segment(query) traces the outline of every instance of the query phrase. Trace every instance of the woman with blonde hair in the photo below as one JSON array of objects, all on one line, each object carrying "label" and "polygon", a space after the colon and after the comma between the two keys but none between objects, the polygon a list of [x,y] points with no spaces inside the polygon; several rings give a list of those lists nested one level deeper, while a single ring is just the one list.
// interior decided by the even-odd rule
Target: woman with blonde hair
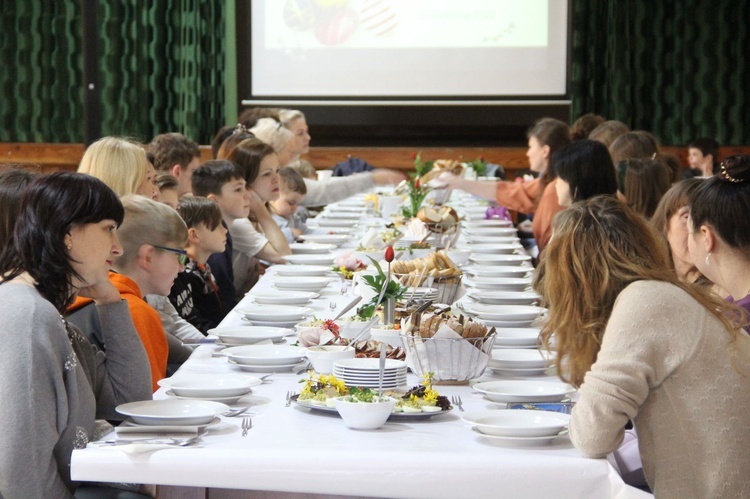
[{"label": "woman with blonde hair", "polygon": [[645,475],[656,497],[749,497],[750,487],[747,472],[750,462],[750,432],[750,378],[747,374],[750,357],[750,338],[738,328],[740,310],[708,294],[704,289],[680,282],[669,267],[666,248],[661,238],[646,220],[612,196],[600,196],[574,205],[556,216],[551,240],[534,284],[549,309],[549,317],[540,335],[547,348],[554,333],[557,354],[556,362],[561,378],[579,388],[579,399],[571,413],[570,436],[575,446],[587,457],[603,458],[622,443],[626,423],[631,419],[639,433],[639,446]]},{"label": "woman with blonde hair", "polygon": [[153,165],[148,161],[144,148],[139,144],[119,137],[104,137],[90,145],[85,152],[78,168],[78,173],[85,173],[100,179],[106,184],[120,197],[130,194],[138,194],[153,199],[158,199],[159,191],[155,184],[156,174]]},{"label": "woman with blonde hair", "polygon": [[276,153],[279,160],[280,165],[286,165],[296,159],[299,160],[299,154],[295,154],[294,135],[290,130],[271,118],[262,118],[257,121],[255,126],[249,130],[254,136],[272,147]]}]

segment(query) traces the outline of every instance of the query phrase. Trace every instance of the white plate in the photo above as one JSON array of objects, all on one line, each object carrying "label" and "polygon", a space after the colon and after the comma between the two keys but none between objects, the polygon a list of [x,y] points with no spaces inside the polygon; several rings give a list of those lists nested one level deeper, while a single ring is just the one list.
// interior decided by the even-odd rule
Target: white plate
[{"label": "white plate", "polygon": [[319,291],[326,287],[330,282],[329,278],[321,277],[273,277],[271,280],[272,285],[279,289],[301,290],[312,291]]},{"label": "white plate", "polygon": [[500,328],[496,331],[495,340],[493,347],[514,347],[518,348],[522,347],[526,348],[531,347],[536,347],[540,332],[540,328]]},{"label": "white plate", "polygon": [[351,238],[347,235],[343,234],[307,234],[300,236],[300,239],[310,242],[323,243],[328,243],[338,245],[340,245],[348,241]]},{"label": "white plate", "polygon": [[465,273],[473,275],[477,277],[514,277],[521,278],[531,276],[534,271],[533,267],[517,266],[485,265],[471,265],[473,266],[468,266],[463,269]]},{"label": "white plate", "polygon": [[251,321],[277,321],[275,322],[285,321],[302,320],[305,316],[315,313],[312,309],[303,307],[272,305],[251,305],[243,308],[238,307],[233,310],[241,314]]},{"label": "white plate", "polygon": [[[347,371],[353,370],[356,371],[366,371],[379,370],[379,359],[363,358],[356,358],[352,359],[344,359],[334,362],[334,368],[338,368]],[[386,359],[385,366],[385,370],[405,370],[407,366],[406,362],[392,359]]]},{"label": "white plate", "polygon": [[250,295],[256,303],[264,305],[303,305],[320,296],[319,294],[314,292],[292,291],[278,291],[268,290],[266,291],[250,292]]},{"label": "white plate", "polygon": [[181,375],[177,374],[172,378],[168,378],[158,381],[159,386],[164,386],[172,389],[175,395],[181,397],[199,399],[207,399],[217,397],[241,396],[248,393],[253,386],[260,385],[262,381],[258,378],[254,377],[237,376],[225,375],[221,376],[193,375]]},{"label": "white plate", "polygon": [[472,256],[477,253],[482,254],[512,254],[523,247],[519,244],[491,244],[483,243],[481,244],[473,244],[469,247],[472,252]]},{"label": "white plate", "polygon": [[496,321],[532,321],[547,312],[546,308],[524,305],[500,305],[478,304],[472,304],[469,308],[470,312],[476,314],[480,319]]},{"label": "white plate", "polygon": [[284,345],[280,346],[274,345],[247,345],[227,348],[221,352],[229,359],[239,364],[253,365],[258,366],[295,364],[301,361],[305,355],[305,348]]},{"label": "white plate", "polygon": [[290,328],[294,328],[298,324],[302,322],[306,322],[310,320],[311,316],[306,317],[300,320],[284,321],[270,321],[250,320],[243,316],[241,320],[248,323],[249,325],[257,327],[263,327]]},{"label": "white plate", "polygon": [[[517,228],[497,225],[497,222],[504,222],[502,221],[488,220],[484,221],[480,220],[475,221],[471,220],[464,223],[464,232],[469,235],[478,236],[486,236],[513,237],[517,236]],[[488,224],[493,221],[496,225],[492,226]]]},{"label": "white plate", "polygon": [[281,258],[293,264],[327,265],[332,265],[335,259],[336,255],[332,253],[327,253],[323,254],[299,254],[285,255]]},{"label": "white plate", "polygon": [[240,364],[228,358],[228,362],[233,365],[246,372],[261,373],[272,373],[290,371],[300,363],[287,364],[279,365],[260,365],[244,364]]},{"label": "white plate", "polygon": [[492,368],[519,369],[531,368],[534,369],[545,369],[550,363],[550,358],[548,353],[537,350],[521,349],[493,349],[491,358],[489,361],[488,366]]},{"label": "white plate", "polygon": [[473,253],[469,259],[476,263],[486,265],[520,265],[526,262],[530,262],[531,258],[529,255],[517,255],[509,254],[507,255],[493,254]]},{"label": "white plate", "polygon": [[470,249],[476,244],[498,244],[520,246],[520,239],[516,237],[506,237],[484,236],[474,236],[466,235],[465,238],[467,248]]},{"label": "white plate", "polygon": [[294,334],[293,329],[274,327],[244,326],[238,327],[222,327],[209,330],[208,333],[217,336],[221,342],[227,345],[247,345],[270,339],[275,343],[279,343],[286,336]]},{"label": "white plate", "polygon": [[[310,221],[316,223],[320,227],[352,227],[356,226],[359,222],[359,220],[344,219],[324,218],[320,217]],[[308,225],[312,226],[312,222]]]},{"label": "white plate", "polygon": [[166,395],[171,398],[181,400],[201,400],[212,401],[227,404],[234,404],[238,402],[241,398],[252,393],[252,390],[249,389],[248,391],[242,394],[234,396],[218,397],[220,396],[193,397],[177,395],[174,390],[170,390],[166,391]]},{"label": "white plate", "polygon": [[[492,227],[505,228],[512,229],[514,232],[516,229],[512,227],[512,221],[507,220],[495,219],[472,219],[468,221],[465,221],[464,224],[467,229],[474,228],[485,228]],[[468,213],[476,214],[481,213],[477,210]],[[486,207],[485,210],[482,214],[486,214]]]},{"label": "white plate", "polygon": [[215,417],[209,422],[204,424],[194,425],[144,425],[136,423],[130,418],[125,419],[114,429],[118,435],[122,434],[129,435],[127,434],[160,433],[182,433],[194,435],[205,430],[208,427],[221,423],[220,417]]},{"label": "white plate", "polygon": [[570,415],[550,411],[528,410],[485,410],[466,414],[461,418],[466,422],[476,426],[482,434],[510,437],[533,437],[556,436],[569,425]]},{"label": "white plate", "polygon": [[538,302],[541,298],[535,292],[517,291],[500,291],[481,289],[483,290],[472,290],[466,293],[471,298],[481,303],[501,305],[530,305]]},{"label": "white plate", "polygon": [[509,368],[493,367],[488,365],[488,368],[492,370],[496,374],[501,376],[510,377],[514,377],[537,376],[547,374],[549,368]]},{"label": "white plate", "polygon": [[331,266],[319,265],[301,265],[287,264],[285,265],[278,265],[273,267],[276,271],[276,275],[281,276],[295,277],[304,276],[326,276],[332,271]]},{"label": "white plate", "polygon": [[132,402],[117,406],[115,410],[119,413],[132,418],[135,423],[146,425],[198,425],[210,423],[214,418],[230,409],[227,405],[215,402],[205,401],[159,400],[148,400],[144,401]]},{"label": "white plate", "polygon": [[476,427],[472,427],[472,430],[478,434],[478,436],[485,438],[490,439],[494,442],[499,443],[504,445],[529,447],[532,446],[545,446],[551,444],[556,439],[562,436],[561,434],[557,434],[549,436],[533,437],[514,437],[495,435],[490,435],[483,433]]},{"label": "white plate", "polygon": [[295,254],[325,254],[330,252],[336,248],[337,246],[333,244],[307,243],[292,243],[289,245],[294,255]]},{"label": "white plate", "polygon": [[484,394],[486,398],[494,402],[507,403],[540,402],[560,402],[576,390],[568,384],[552,382],[517,380],[501,380],[476,383],[472,388],[476,391]]},{"label": "white plate", "polygon": [[358,220],[362,217],[362,212],[356,208],[351,208],[347,210],[334,211],[332,210],[325,211],[320,215],[325,218],[338,219],[343,219]]},{"label": "white plate", "polygon": [[532,283],[532,278],[494,277],[475,277],[471,279],[464,279],[464,284],[477,289],[484,290],[524,291],[531,287]]}]

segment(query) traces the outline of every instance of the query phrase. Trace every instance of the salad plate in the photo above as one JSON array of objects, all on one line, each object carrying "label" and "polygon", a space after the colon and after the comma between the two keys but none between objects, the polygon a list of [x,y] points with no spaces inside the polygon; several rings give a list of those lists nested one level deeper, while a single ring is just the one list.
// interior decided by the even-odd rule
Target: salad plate
[{"label": "salad plate", "polygon": [[231,359],[227,359],[229,363],[245,372],[260,373],[271,373],[291,371],[294,367],[298,365],[299,363],[272,365],[241,364]]},{"label": "salad plate", "polygon": [[532,291],[522,291],[472,290],[466,293],[472,299],[481,303],[499,305],[531,305],[539,301],[541,297]]},{"label": "salad plate", "polygon": [[495,342],[492,348],[532,348],[537,346],[541,329],[532,327],[525,328],[502,328],[496,331]]},{"label": "salad plate", "polygon": [[300,362],[305,356],[305,349],[300,347],[284,345],[279,346],[275,345],[249,345],[226,348],[222,352],[228,359],[242,365],[263,366],[277,366],[292,365]]},{"label": "salad plate", "polygon": [[471,265],[473,266],[468,266],[463,269],[464,272],[478,277],[517,277],[521,278],[529,276],[534,272],[533,267],[518,266],[488,265]]},{"label": "salad plate", "polygon": [[[359,224],[359,220],[330,218],[324,218],[320,217],[318,218],[309,220],[309,222],[313,222],[317,224],[317,226],[322,227],[353,227]],[[312,223],[308,224],[312,227]]]},{"label": "salad plate", "polygon": [[547,308],[525,305],[500,305],[474,304],[469,307],[471,312],[476,314],[481,319],[495,321],[532,321],[547,312]]},{"label": "salad plate", "polygon": [[322,265],[289,264],[284,265],[278,265],[274,267],[278,276],[296,277],[305,276],[318,276],[320,277],[328,275],[331,271],[331,267]]},{"label": "salad plate", "polygon": [[251,388],[262,383],[260,379],[255,377],[220,374],[176,374],[172,377],[162,379],[157,382],[159,386],[171,389],[176,395],[195,398],[218,397],[241,396],[249,393]]},{"label": "salad plate", "polygon": [[289,320],[273,321],[269,321],[251,320],[244,316],[240,319],[245,322],[246,322],[252,326],[261,327],[291,328],[295,327],[297,324],[306,320],[312,316],[308,316],[301,319]]},{"label": "salad plate", "polygon": [[[452,406],[445,410],[430,412],[392,412],[388,419],[390,421],[415,421],[428,419],[451,412],[453,410],[453,406]],[[312,404],[304,400],[300,401],[298,399],[299,395],[294,395],[291,399],[293,403],[300,407],[302,407],[314,411],[338,416],[338,410],[334,407],[329,407],[325,405],[318,405]]]},{"label": "salad plate", "polygon": [[303,307],[275,305],[252,305],[245,308],[235,308],[238,313],[242,314],[251,321],[259,320],[262,321],[287,321],[300,320],[314,312],[312,309]]},{"label": "salad plate", "polygon": [[525,291],[532,286],[532,278],[508,277],[474,277],[471,279],[464,279],[464,284],[476,289],[489,290],[494,290],[517,291],[521,292]]},{"label": "salad plate", "polygon": [[506,221],[498,220],[477,220],[475,221],[466,221],[464,224],[464,233],[471,235],[484,235],[507,236],[517,236],[517,229],[508,225]]},{"label": "salad plate", "polygon": [[516,246],[520,245],[520,238],[512,236],[496,236],[474,235],[466,235],[465,238],[467,243],[470,243],[469,247],[470,249],[472,244],[482,243],[491,244],[511,244]]},{"label": "salad plate", "polygon": [[[327,286],[331,281],[326,277],[273,277],[271,280],[272,285],[278,289],[304,291],[311,291],[318,292]],[[304,255],[308,257],[312,255]]]}]

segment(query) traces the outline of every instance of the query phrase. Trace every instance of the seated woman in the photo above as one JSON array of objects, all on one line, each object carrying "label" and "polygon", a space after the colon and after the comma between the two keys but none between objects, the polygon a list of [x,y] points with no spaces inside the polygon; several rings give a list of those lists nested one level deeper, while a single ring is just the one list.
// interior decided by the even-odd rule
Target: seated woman
[{"label": "seated woman", "polygon": [[159,199],[159,191],[156,185],[156,175],[153,165],[148,161],[146,153],[141,145],[118,137],[104,137],[90,145],[85,151],[78,168],[78,173],[85,173],[100,179],[112,189],[120,197],[130,194],[138,194],[153,199]]},{"label": "seated woman", "polygon": [[563,146],[553,153],[551,160],[551,166],[557,175],[556,188],[557,195],[560,206],[567,207],[574,203],[602,194],[617,195],[617,184],[614,167],[607,148],[600,142],[582,139]]},{"label": "seated woman", "polygon": [[693,262],[688,250],[688,236],[689,232],[688,223],[690,211],[689,203],[690,197],[704,181],[700,178],[692,178],[674,184],[661,199],[650,221],[662,235],[668,246],[671,267],[682,282],[694,283],[703,276]]},{"label": "seated woman", "polygon": [[555,184],[556,175],[554,170],[549,167],[550,157],[560,147],[570,142],[570,131],[567,124],[552,118],[544,118],[537,121],[527,132],[528,144],[527,156],[529,160],[531,170],[538,173],[539,177],[527,182],[500,181],[496,182],[482,182],[464,179],[446,172],[440,175],[439,180],[443,181],[451,187],[462,190],[483,198],[495,201],[500,205],[522,213],[533,214],[532,228],[540,253],[544,248],[551,235],[551,222],[554,215],[562,209],[558,202]]},{"label": "seated woman", "polygon": [[747,214],[750,207],[750,155],[739,155],[726,158],[721,164],[720,173],[704,181],[690,196],[690,219],[688,223],[688,247],[693,263],[703,275],[729,293],[728,300],[750,311],[750,225]]},{"label": "seated woman", "polygon": [[628,419],[633,421],[638,433],[644,473],[656,497],[748,497],[750,491],[747,471],[750,466],[750,434],[746,431],[750,423],[750,337],[742,334],[735,320],[737,309],[697,287],[680,282],[670,268],[664,242],[647,221],[612,196],[600,196],[574,205],[556,216],[554,232],[534,285],[549,308],[549,317],[541,332],[544,344],[549,347],[553,333],[557,352],[556,362],[561,378],[579,388],[579,399],[571,413],[570,436],[573,443],[586,457],[602,458],[620,446]]},{"label": "seated woman", "polygon": [[[0,362],[7,374],[0,379],[0,398],[3,402],[0,412],[0,497],[70,497],[78,485],[70,480],[70,453],[98,436],[95,432],[95,418],[118,418],[114,408],[120,403],[151,398],[149,370],[145,352],[136,333],[127,308],[107,276],[112,261],[123,252],[116,231],[123,217],[123,208],[114,192],[100,181],[87,175],[64,172],[38,178],[29,185],[24,195],[13,236],[0,255],[0,342]],[[107,354],[94,350],[78,330],[61,318],[65,308],[79,294],[93,297],[106,328]]]},{"label": "seated woman", "polygon": [[658,160],[649,158],[623,160],[617,164],[619,193],[629,206],[646,218],[652,217],[661,198],[671,188],[671,174],[666,165]]}]

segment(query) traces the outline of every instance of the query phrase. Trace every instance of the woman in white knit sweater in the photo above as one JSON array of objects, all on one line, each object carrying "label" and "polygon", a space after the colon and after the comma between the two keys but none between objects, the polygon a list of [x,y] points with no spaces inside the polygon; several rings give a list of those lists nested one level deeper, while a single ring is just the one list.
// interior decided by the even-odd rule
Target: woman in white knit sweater
[{"label": "woman in white knit sweater", "polygon": [[575,205],[558,215],[553,226],[553,234],[535,284],[550,310],[549,319],[541,334],[546,346],[554,332],[560,377],[580,388],[580,397],[571,415],[570,436],[575,446],[587,457],[600,458],[619,448],[628,419],[635,423],[646,478],[657,497],[750,497],[750,431],[750,339],[738,328],[740,310],[689,284],[681,283],[669,268],[666,246],[652,227],[623,203],[611,197],[598,197]]}]

